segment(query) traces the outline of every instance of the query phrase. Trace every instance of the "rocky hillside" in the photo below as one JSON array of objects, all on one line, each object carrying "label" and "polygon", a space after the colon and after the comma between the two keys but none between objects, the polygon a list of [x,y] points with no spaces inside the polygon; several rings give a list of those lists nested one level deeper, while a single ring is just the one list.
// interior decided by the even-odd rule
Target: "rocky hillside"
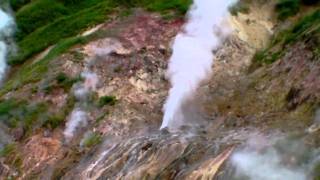
[{"label": "rocky hillside", "polygon": [[185,23],[184,16],[192,2],[188,0],[19,0],[8,0],[0,4],[5,11],[12,14],[17,22],[14,40],[18,50],[10,53],[7,60],[11,67],[0,91],[0,179],[171,179],[274,180],[286,178],[300,180],[309,179],[316,180],[320,179],[320,13],[319,1],[309,0],[240,1],[229,9],[232,15],[229,20],[234,32],[215,53],[213,72],[202,85],[190,106],[190,110],[186,115],[203,121],[204,126],[184,126],[174,133],[165,129],[159,130],[163,115],[162,108],[170,87],[166,74],[172,41]]}]

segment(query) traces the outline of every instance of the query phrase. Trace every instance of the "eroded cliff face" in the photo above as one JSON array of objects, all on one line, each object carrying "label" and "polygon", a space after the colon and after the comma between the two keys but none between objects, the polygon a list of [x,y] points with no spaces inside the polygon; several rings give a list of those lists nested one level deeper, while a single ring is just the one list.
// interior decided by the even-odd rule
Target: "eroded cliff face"
[{"label": "eroded cliff face", "polygon": [[[303,39],[284,47],[283,55],[273,64],[256,67],[251,65],[256,51],[267,47],[274,32],[280,24],[274,18],[272,2],[262,4],[257,2],[250,5],[250,12],[231,17],[230,21],[235,30],[216,53],[212,76],[202,85],[192,104],[190,113],[205,123],[204,127],[183,127],[177,132],[171,133],[166,130],[158,131],[162,118],[162,109],[169,87],[165,72],[171,52],[170,47],[173,39],[185,22],[182,18],[165,19],[158,14],[137,9],[127,17],[116,16],[81,35],[90,37],[48,63],[45,58],[58,48],[52,47],[21,67],[28,77],[14,76],[8,80],[11,90],[6,93],[7,85],[1,93],[4,100],[25,99],[36,106],[46,107],[40,114],[31,117],[39,120],[30,129],[17,126],[8,130],[16,144],[12,147],[9,155],[1,158],[0,173],[3,178],[10,177],[20,179],[222,179],[249,179],[255,177],[267,178],[258,170],[265,161],[251,161],[257,169],[256,173],[250,172],[234,160],[235,155],[245,152],[251,157],[259,159],[268,158],[269,152],[278,158],[269,166],[271,170],[279,168],[290,175],[295,170],[300,173],[298,177],[312,178],[318,175],[316,170],[319,142],[319,126],[315,115],[319,104],[320,72],[319,55],[313,50],[319,39]],[[77,108],[86,113],[86,126],[76,126],[73,138],[67,141],[64,134],[67,124],[72,118],[72,111]],[[50,68],[46,73],[41,73],[43,63]],[[76,96],[79,89],[85,91],[80,98]],[[89,72],[95,76],[90,76],[80,75]],[[23,115],[29,117],[28,110]],[[37,67],[36,71],[29,67]]]}]

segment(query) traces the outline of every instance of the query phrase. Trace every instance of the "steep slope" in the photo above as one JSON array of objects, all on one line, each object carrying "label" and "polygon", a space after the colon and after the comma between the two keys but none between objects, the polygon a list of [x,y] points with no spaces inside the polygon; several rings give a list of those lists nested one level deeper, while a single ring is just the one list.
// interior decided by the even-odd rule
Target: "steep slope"
[{"label": "steep slope", "polygon": [[[28,43],[28,48],[24,48],[23,43],[36,37],[43,41],[51,40],[43,32],[52,34],[50,30],[58,23],[62,27],[72,19],[83,13],[91,13],[90,7],[107,9],[103,1],[83,1],[88,9],[79,11],[74,7],[74,13],[70,11],[72,4],[59,3],[52,7],[57,14],[53,23],[37,21],[41,25],[25,28],[30,31],[37,26],[42,26],[31,32],[19,33],[18,44],[22,50],[18,57],[13,57],[12,61],[25,63],[14,67],[7,81],[1,90],[0,113],[0,135],[5,134],[6,145],[0,152],[0,177],[18,179],[223,179],[273,179],[260,169],[267,169],[281,177],[305,178],[316,179],[320,177],[318,172],[319,164],[319,93],[320,83],[318,78],[320,74],[319,53],[319,5],[301,6],[301,10],[287,19],[282,16],[279,21],[274,10],[275,2],[243,2],[230,21],[235,30],[232,35],[217,52],[213,69],[214,74],[203,84],[195,98],[190,114],[197,113],[207,123],[205,127],[182,127],[179,132],[171,133],[165,130],[158,131],[162,118],[162,107],[169,88],[165,73],[171,52],[170,48],[172,40],[184,24],[184,20],[173,12],[185,12],[189,1],[156,1],[146,4],[142,1],[131,1],[126,4],[108,6],[108,20],[103,17],[77,28],[70,34],[53,36],[53,41],[45,42],[34,51],[29,48],[35,48]],[[39,4],[21,1],[23,7],[13,6],[21,16]],[[162,15],[141,9],[134,8],[127,11],[128,6],[137,6],[162,12]],[[243,159],[250,164],[249,168],[241,163]]]}]

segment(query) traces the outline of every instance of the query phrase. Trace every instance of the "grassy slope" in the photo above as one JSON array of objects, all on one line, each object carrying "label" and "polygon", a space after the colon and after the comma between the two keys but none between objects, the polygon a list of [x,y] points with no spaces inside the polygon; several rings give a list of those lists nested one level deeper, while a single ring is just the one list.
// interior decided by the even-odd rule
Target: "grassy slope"
[{"label": "grassy slope", "polygon": [[[10,57],[9,64],[14,65],[23,64],[17,72],[5,84],[0,92],[1,96],[5,93],[18,88],[27,83],[39,81],[47,70],[47,66],[49,62],[60,54],[66,51],[76,44],[86,41],[92,37],[84,38],[77,37],[78,34],[91,27],[107,20],[109,15],[120,10],[128,9],[134,7],[143,7],[149,10],[164,13],[173,10],[179,14],[185,13],[192,0],[119,0],[58,0],[36,0],[32,1],[22,0],[11,0],[11,2],[17,10],[16,15],[17,23],[19,30],[17,34],[17,43],[20,49],[18,54],[14,57]],[[53,45],[56,45],[47,56],[35,64],[25,63],[29,58]]]},{"label": "grassy slope", "polygon": [[287,47],[298,41],[313,41],[316,43],[313,47],[316,54],[319,50],[319,48],[317,45],[320,41],[320,9],[318,8],[304,17],[298,20],[293,26],[288,29],[278,32],[274,37],[270,45],[266,49],[261,51],[256,54],[254,59],[255,63],[262,65],[263,64],[270,64],[274,62],[280,58],[285,54],[286,47]]},{"label": "grassy slope", "polygon": [[[17,10],[16,15],[17,23],[19,30],[16,35],[17,43],[20,49],[19,54],[10,60],[11,65],[16,65],[20,64],[15,73],[11,76],[0,90],[0,97],[8,92],[16,90],[29,83],[35,83],[45,78],[52,60],[64,53],[77,44],[83,44],[95,39],[103,37],[105,32],[98,32],[86,37],[77,36],[78,34],[90,27],[107,20],[109,15],[119,10],[128,9],[132,7],[143,7],[149,10],[165,13],[173,10],[179,14],[186,12],[191,1],[189,0],[164,0],[134,1],[98,0],[54,0],[36,0],[32,1],[24,0],[11,0],[11,4],[14,4],[13,9]],[[36,121],[38,125],[52,128],[56,127],[58,122],[64,119],[67,111],[61,114],[48,114],[45,109],[40,109],[38,112],[37,106],[26,100],[16,99],[11,99],[7,100],[0,100],[0,117],[0,121],[4,122],[1,117],[5,118],[10,116],[5,123],[11,127],[21,126],[26,130],[31,128]],[[33,63],[27,61],[30,57],[53,45],[53,47],[45,57]],[[26,118],[24,122],[18,117],[12,116],[11,111],[21,111],[28,115],[29,112],[31,118]],[[22,106],[13,106],[11,102],[23,102]],[[40,110],[47,115],[44,117],[37,117]],[[29,107],[35,107],[35,111],[31,111]],[[4,110],[3,114],[1,114],[1,110]]]},{"label": "grassy slope", "polygon": [[29,3],[18,10],[16,14],[16,17],[19,30],[17,34],[18,46],[20,47],[20,51],[17,56],[12,58],[9,62],[11,65],[20,64],[24,62],[35,54],[56,43],[62,39],[74,36],[88,28],[104,21],[108,19],[109,14],[118,10],[118,7],[126,8],[137,7],[142,7],[154,11],[164,12],[168,10],[176,10],[179,12],[184,13],[187,9],[191,1],[189,0],[140,0],[142,1],[134,0],[89,0],[75,1],[67,0],[69,1],[36,0]]}]

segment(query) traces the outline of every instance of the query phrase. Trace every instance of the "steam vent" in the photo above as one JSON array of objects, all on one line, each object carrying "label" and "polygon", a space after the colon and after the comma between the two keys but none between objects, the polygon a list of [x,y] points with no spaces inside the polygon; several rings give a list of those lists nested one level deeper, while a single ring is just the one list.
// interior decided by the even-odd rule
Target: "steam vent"
[{"label": "steam vent", "polygon": [[320,0],[0,0],[0,180],[320,180]]}]

